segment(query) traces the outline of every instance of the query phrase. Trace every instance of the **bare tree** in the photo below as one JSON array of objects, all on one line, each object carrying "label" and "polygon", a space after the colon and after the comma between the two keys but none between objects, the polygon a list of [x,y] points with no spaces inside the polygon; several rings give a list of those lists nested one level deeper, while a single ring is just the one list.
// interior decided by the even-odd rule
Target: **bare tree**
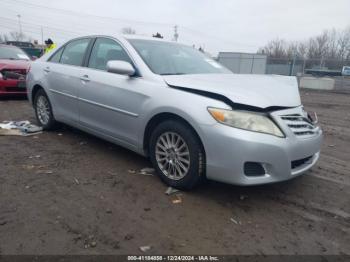
[{"label": "bare tree", "polygon": [[328,38],[326,50],[326,55],[325,53],[326,58],[332,59],[336,59],[338,54],[338,45],[337,41],[338,35],[337,31],[333,28],[332,30],[326,31],[328,36]]},{"label": "bare tree", "polygon": [[0,35],[0,43],[4,43],[8,41],[9,39],[8,35],[7,34],[4,34]]},{"label": "bare tree", "polygon": [[328,48],[329,36],[327,31],[324,31],[322,34],[317,36],[310,39],[308,45],[308,58],[324,58],[326,55],[328,50],[326,49]]},{"label": "bare tree", "polygon": [[307,59],[318,59],[325,60],[323,59],[333,60],[340,59],[344,60],[350,58],[350,25],[348,28],[340,32],[334,29],[324,31],[320,34],[310,38],[304,42],[288,42],[282,39],[276,39],[271,41],[265,46],[259,49],[257,53],[263,53],[267,55],[272,58],[288,58],[297,57]]},{"label": "bare tree", "polygon": [[308,48],[306,43],[304,42],[300,42],[299,44],[298,42],[297,53],[298,51],[298,56],[301,58],[305,59],[307,55]]},{"label": "bare tree", "polygon": [[350,59],[350,25],[349,27],[339,33],[338,38],[338,57],[343,60],[348,59]]},{"label": "bare tree", "polygon": [[16,31],[12,31],[9,33],[11,38],[15,41],[22,41],[26,39],[27,38],[23,33]]},{"label": "bare tree", "polygon": [[258,53],[262,53],[267,55],[272,58],[282,58],[287,57],[286,46],[286,42],[282,39],[278,39],[278,38],[276,39],[271,41],[264,47],[259,50]]},{"label": "bare tree", "polygon": [[291,42],[287,44],[286,50],[286,54],[289,59],[293,58],[294,57],[299,57],[298,48],[299,43],[297,42]]},{"label": "bare tree", "polygon": [[122,29],[122,33],[125,34],[130,34],[131,35],[136,34],[136,30],[131,27],[125,27],[123,28]]}]

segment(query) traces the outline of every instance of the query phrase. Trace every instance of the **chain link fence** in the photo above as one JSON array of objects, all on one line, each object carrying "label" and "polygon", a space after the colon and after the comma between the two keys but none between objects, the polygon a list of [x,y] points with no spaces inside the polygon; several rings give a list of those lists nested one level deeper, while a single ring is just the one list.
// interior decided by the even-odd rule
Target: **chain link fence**
[{"label": "chain link fence", "polygon": [[268,57],[267,59],[266,74],[294,75],[293,76],[299,75],[303,75],[308,74],[324,76],[340,76],[344,66],[350,66],[350,60],[326,59],[320,59],[322,58],[314,59],[303,59],[297,58],[293,59],[283,58],[272,58]]},{"label": "chain link fence", "polygon": [[328,59],[324,59],[320,58],[316,59],[306,59],[294,58],[290,59],[286,58],[272,58],[268,57],[266,67],[266,74],[274,74],[292,76],[298,76],[299,79],[306,76],[315,77],[328,77],[334,79],[334,90],[341,91],[350,92],[350,76],[342,75],[342,71],[345,66],[350,66],[350,60]]}]

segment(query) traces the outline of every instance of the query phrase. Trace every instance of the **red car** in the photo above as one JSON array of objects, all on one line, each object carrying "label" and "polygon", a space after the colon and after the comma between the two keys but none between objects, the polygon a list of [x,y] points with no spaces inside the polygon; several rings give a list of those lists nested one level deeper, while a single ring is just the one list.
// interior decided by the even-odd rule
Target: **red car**
[{"label": "red car", "polygon": [[19,48],[14,46],[4,45],[0,44],[0,97],[11,95],[26,95],[26,75],[29,69],[30,65],[30,59],[26,53]]}]

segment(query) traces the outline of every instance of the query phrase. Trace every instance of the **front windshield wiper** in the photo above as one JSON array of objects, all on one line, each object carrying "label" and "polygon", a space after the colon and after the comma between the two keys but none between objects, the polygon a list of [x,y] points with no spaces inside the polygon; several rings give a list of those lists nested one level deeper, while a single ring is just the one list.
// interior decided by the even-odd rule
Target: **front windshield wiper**
[{"label": "front windshield wiper", "polygon": [[162,75],[183,75],[186,73],[161,73],[163,74],[159,74]]}]

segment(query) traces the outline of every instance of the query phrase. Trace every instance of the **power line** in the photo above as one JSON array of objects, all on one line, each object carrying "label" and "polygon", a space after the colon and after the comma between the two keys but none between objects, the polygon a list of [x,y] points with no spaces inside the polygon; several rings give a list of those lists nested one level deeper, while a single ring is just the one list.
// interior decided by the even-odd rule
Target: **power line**
[{"label": "power line", "polygon": [[[105,20],[116,21],[127,23],[131,23],[138,24],[145,26],[145,24],[151,25],[151,24],[155,25],[168,27],[170,29],[174,26],[171,24],[155,22],[141,21],[132,20],[116,18],[85,13],[75,11],[71,10],[57,8],[40,5],[26,2],[27,1],[15,0],[0,0],[2,2],[11,2],[11,3],[15,2],[29,6],[38,8],[42,8],[53,11],[58,12],[65,15],[73,15],[74,17],[79,16],[92,17]],[[254,45],[232,41],[225,38],[220,37],[211,35],[182,25],[180,27],[193,33],[214,39],[234,45],[258,48],[258,45]]]},{"label": "power line", "polygon": [[[64,30],[64,29],[48,26],[44,26],[39,24],[31,23],[22,21],[22,24],[25,25],[38,28],[39,30],[41,27],[49,29],[56,31],[58,31],[65,34],[66,33],[70,35],[79,35],[80,33],[80,32]],[[11,23],[17,20],[9,18],[1,17],[0,18],[0,19],[5,20],[5,22]]]},{"label": "power line", "polygon": [[11,3],[15,2],[26,5],[39,8],[42,8],[55,11],[64,14],[68,15],[68,14],[76,16],[86,16],[109,20],[131,23],[148,24],[159,25],[163,26],[172,27],[172,24],[162,23],[157,22],[141,21],[124,19],[112,17],[104,16],[97,15],[79,12],[71,10],[57,8],[40,5],[26,2],[27,1],[13,0],[0,0],[2,2],[6,1]]},{"label": "power line", "polygon": [[[1,28],[5,28],[13,31],[17,30],[17,26],[13,26],[5,25],[1,24],[0,26]],[[24,30],[24,33],[38,34],[40,33],[32,31],[30,30]]]},{"label": "power line", "polygon": [[[34,35],[42,38],[42,43],[43,41],[43,31],[41,26],[35,25],[25,22],[23,22],[23,33],[29,36],[33,36]],[[73,33],[69,32],[69,33],[65,32],[60,29],[56,29],[52,30],[51,28],[51,35],[54,35],[55,37],[64,41],[71,38],[80,35],[77,33]],[[0,27],[11,31],[18,31],[18,27],[13,22],[14,19],[11,19],[0,17],[1,24]]]},{"label": "power line", "polygon": [[[58,27],[62,25],[62,23],[53,23],[53,18],[59,18],[57,17],[51,17],[51,19],[49,19],[42,17],[41,19],[40,14],[34,17],[32,16],[26,18],[27,21],[30,21],[34,23],[40,23],[40,26],[42,26],[42,21],[45,20],[45,25],[50,27],[52,24],[52,27]],[[104,23],[94,24],[89,24],[88,28],[90,29],[93,27],[96,32],[100,30],[106,29],[104,28],[106,27],[105,24],[107,22],[102,22]],[[87,26],[86,24],[82,24],[75,22],[74,23],[74,27],[80,26],[81,30],[86,30]],[[3,6],[3,9],[5,9],[14,13],[18,12],[17,11],[8,7]],[[114,25],[116,23],[113,23],[113,27]],[[23,10],[22,13],[24,13]],[[88,20],[91,21],[91,19]],[[61,30],[66,30],[64,29],[63,29]]]}]

